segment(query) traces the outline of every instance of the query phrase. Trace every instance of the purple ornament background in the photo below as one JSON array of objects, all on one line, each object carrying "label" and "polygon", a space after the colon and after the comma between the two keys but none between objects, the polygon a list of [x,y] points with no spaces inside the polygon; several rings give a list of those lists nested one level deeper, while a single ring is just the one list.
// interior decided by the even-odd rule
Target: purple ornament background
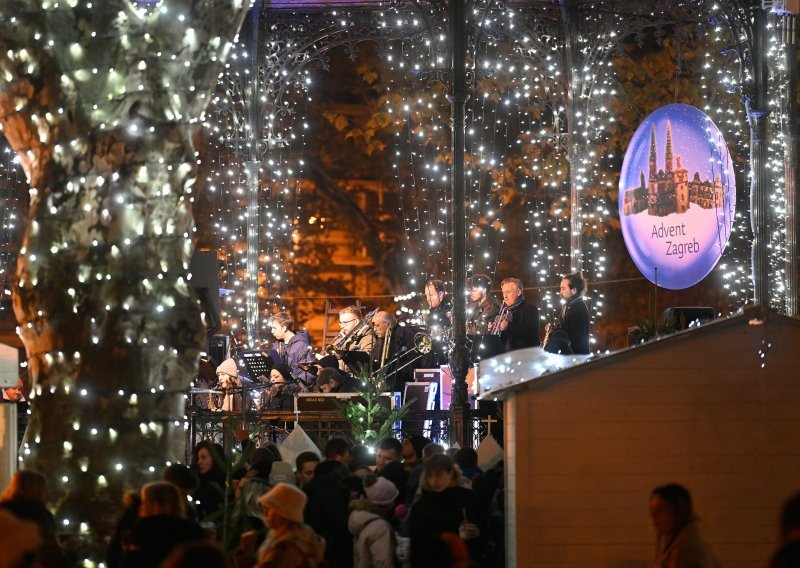
[{"label": "purple ornament background", "polygon": [[[707,115],[693,106],[682,104],[671,104],[657,109],[642,122],[634,134],[626,152],[620,177],[619,194],[619,211],[624,240],[634,263],[646,278],[655,283],[656,277],[654,268],[658,267],[657,284],[666,289],[685,289],[702,280],[714,267],[722,256],[730,235],[735,209],[736,195],[735,176],[731,159],[721,132]],[[660,218],[645,211],[632,215],[624,215],[624,190],[640,186],[640,173],[644,172],[646,184],[649,175],[651,125],[655,127],[656,141],[657,170],[665,170],[665,157],[667,120],[671,125],[673,148],[673,169],[677,164],[677,155],[682,158],[682,167],[688,170],[689,181],[697,171],[701,180],[721,178],[724,194],[722,207],[704,209],[692,202],[686,213],[673,213]],[[686,232],[678,241],[699,243],[699,252],[682,258],[666,254],[668,239],[654,239],[652,235],[653,227],[657,228],[663,223],[665,227],[683,225]]]}]

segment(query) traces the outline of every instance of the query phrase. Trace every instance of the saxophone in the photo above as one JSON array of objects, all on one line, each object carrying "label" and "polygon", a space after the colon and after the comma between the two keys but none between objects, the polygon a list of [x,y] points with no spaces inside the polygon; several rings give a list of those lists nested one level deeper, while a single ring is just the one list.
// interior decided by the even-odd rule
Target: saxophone
[{"label": "saxophone", "polygon": [[542,348],[546,348],[549,342],[550,337],[552,332],[560,328],[560,324],[559,320],[554,317],[551,321],[546,324],[545,335],[542,344]]}]

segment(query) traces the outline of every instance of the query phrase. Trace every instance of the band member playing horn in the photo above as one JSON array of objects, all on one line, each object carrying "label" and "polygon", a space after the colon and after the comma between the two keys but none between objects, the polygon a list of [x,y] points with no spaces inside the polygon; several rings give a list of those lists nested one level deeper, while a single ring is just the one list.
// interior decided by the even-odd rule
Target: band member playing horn
[{"label": "band member playing horn", "polygon": [[466,333],[469,335],[477,335],[486,334],[490,325],[498,315],[500,307],[496,299],[489,294],[491,284],[491,280],[486,274],[477,274],[468,279],[469,299],[467,306],[467,316]]},{"label": "band member playing horn", "polygon": [[363,333],[358,332],[353,333],[356,329],[361,321],[361,314],[358,307],[352,305],[339,310],[339,319],[340,332],[334,340],[333,344],[337,349],[352,350],[357,350],[367,352],[371,352],[374,338],[371,332],[366,328]]},{"label": "band member playing horn", "polygon": [[273,335],[276,339],[272,347],[280,356],[282,360],[289,368],[293,377],[301,383],[305,390],[312,387],[315,383],[315,376],[299,367],[301,363],[308,363],[313,361],[313,356],[310,347],[309,336],[305,329],[295,331],[293,320],[290,315],[284,312],[280,312],[271,316],[269,324]]},{"label": "band member playing horn", "polygon": [[589,339],[589,326],[590,318],[588,309],[583,296],[583,291],[585,290],[586,282],[580,273],[563,275],[560,285],[560,295],[565,301],[561,310],[560,321],[553,324],[547,324],[547,334],[551,337],[556,330],[563,331],[569,341],[572,353],[579,354],[590,354]]},{"label": "band member playing horn", "polygon": [[373,318],[374,328],[377,338],[373,348],[373,357],[376,369],[384,369],[387,389],[396,392],[403,392],[403,385],[413,377],[413,365],[404,365],[416,356],[414,338],[414,332],[411,328],[399,325],[396,318],[391,314],[385,311],[379,311]]},{"label": "band member playing horn", "polygon": [[504,302],[490,330],[493,335],[500,335],[501,339],[505,345],[507,352],[527,347],[540,346],[540,340],[538,334],[538,327],[539,321],[538,308],[524,299],[522,281],[515,278],[507,278],[500,283]]}]

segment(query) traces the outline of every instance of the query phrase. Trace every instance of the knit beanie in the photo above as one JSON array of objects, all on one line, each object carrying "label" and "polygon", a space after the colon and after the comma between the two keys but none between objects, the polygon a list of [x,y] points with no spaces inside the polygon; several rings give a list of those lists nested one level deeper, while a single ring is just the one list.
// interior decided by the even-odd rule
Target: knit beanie
[{"label": "knit beanie", "polygon": [[302,523],[304,510],[307,500],[306,494],[301,490],[292,485],[284,483],[279,483],[257,500],[265,511],[269,508],[273,509],[276,513],[288,520],[298,523]]},{"label": "knit beanie", "polygon": [[[381,506],[389,505],[393,504],[399,493],[397,487],[390,481],[383,477],[376,477],[368,476],[372,479],[364,479],[364,492],[368,501]],[[374,480],[371,484],[368,483]]]},{"label": "knit beanie", "polygon": [[224,373],[231,376],[236,377],[238,376],[238,369],[235,361],[231,358],[224,360],[217,368],[215,373],[218,375]]},{"label": "knit beanie", "polygon": [[281,374],[287,383],[291,383],[295,380],[288,365],[282,362],[274,364],[273,369]]},{"label": "knit beanie", "polygon": [[269,481],[272,486],[276,485],[279,483],[285,483],[293,485],[296,485],[296,481],[292,467],[290,463],[283,461],[276,461],[272,463],[272,467],[269,476]]}]

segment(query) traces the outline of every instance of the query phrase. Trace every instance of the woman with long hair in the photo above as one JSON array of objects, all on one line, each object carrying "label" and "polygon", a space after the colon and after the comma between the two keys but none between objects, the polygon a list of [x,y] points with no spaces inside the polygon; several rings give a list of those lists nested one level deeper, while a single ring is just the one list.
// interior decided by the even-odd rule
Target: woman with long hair
[{"label": "woman with long hair", "polygon": [[219,444],[213,443],[207,440],[203,440],[196,445],[193,451],[193,458],[191,468],[198,474],[199,484],[192,494],[192,497],[196,507],[198,520],[202,521],[206,520],[220,509],[224,502],[226,487],[226,476],[225,455],[223,447]]},{"label": "woman with long hair", "polygon": [[655,488],[651,494],[649,506],[652,523],[657,536],[655,564],[655,568],[679,568],[690,566],[697,568],[716,568],[720,565],[708,545],[700,535],[690,493],[685,487],[677,484],[669,484]]}]

